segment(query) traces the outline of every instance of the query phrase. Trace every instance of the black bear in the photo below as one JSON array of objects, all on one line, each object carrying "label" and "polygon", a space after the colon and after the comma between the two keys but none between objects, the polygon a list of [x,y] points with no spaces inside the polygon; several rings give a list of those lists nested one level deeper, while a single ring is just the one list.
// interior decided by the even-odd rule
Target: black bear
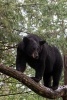
[{"label": "black bear", "polygon": [[[39,36],[33,34],[29,34],[31,35],[28,35],[25,37],[23,39],[18,45],[17,50],[16,65],[16,69],[19,71],[24,72],[26,68],[26,64],[27,62],[30,66],[31,67],[34,69],[35,69],[35,77],[32,77],[33,80],[37,82],[39,82],[42,78],[43,76],[44,86],[49,87],[53,87],[51,88],[53,89],[57,89],[58,87],[61,74],[63,66],[63,63],[61,55],[58,49],[54,46],[52,46],[48,45],[48,43],[40,38]],[[53,82],[52,86],[51,85],[52,81],[50,80],[53,79]]]}]

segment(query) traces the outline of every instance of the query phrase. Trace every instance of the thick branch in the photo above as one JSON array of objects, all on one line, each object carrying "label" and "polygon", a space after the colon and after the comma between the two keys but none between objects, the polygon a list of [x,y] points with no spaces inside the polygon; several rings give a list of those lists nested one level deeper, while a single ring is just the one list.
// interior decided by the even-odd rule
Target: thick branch
[{"label": "thick branch", "polygon": [[1,72],[7,75],[16,79],[24,84],[36,93],[44,97],[52,99],[59,98],[59,97],[66,96],[67,94],[67,86],[63,86],[59,87],[60,88],[54,91],[44,86],[39,84],[39,83],[34,82],[32,79],[18,71],[17,71],[14,69],[10,67],[6,67],[6,66],[0,64],[0,72]]}]

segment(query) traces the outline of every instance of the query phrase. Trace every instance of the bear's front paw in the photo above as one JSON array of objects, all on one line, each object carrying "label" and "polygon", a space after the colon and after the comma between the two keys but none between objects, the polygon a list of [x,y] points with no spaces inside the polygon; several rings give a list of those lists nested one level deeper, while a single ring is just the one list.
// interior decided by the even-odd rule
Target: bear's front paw
[{"label": "bear's front paw", "polygon": [[31,77],[35,82],[39,82],[41,80],[36,78],[36,77]]}]

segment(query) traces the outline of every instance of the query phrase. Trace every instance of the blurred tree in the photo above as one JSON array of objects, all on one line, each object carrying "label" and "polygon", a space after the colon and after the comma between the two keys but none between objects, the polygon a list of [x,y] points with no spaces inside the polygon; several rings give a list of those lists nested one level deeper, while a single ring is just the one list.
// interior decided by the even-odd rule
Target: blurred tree
[{"label": "blurred tree", "polygon": [[[22,18],[20,17],[22,16],[21,13],[20,8],[18,8],[17,4],[18,4],[17,0],[11,0],[13,1],[9,0],[0,0],[0,62],[6,63],[9,64],[11,62],[12,63],[13,62],[14,58],[13,60],[14,55],[12,54],[14,54],[14,50],[11,49],[11,50],[7,48],[11,48],[10,47],[15,45],[20,38],[19,33],[17,30],[18,30],[20,26],[19,27],[19,22]],[[11,61],[12,60],[12,62]]]},{"label": "blurred tree", "polygon": [[[42,38],[47,40],[49,44],[53,44],[57,46],[63,54],[67,54],[67,0],[0,0],[0,63],[3,63],[10,66],[15,66],[15,61],[16,51],[15,46],[23,37],[23,35],[31,33],[36,34],[42,37]],[[27,97],[27,100],[33,98],[33,100],[34,100],[34,97],[35,96],[35,99],[40,100],[36,98],[38,97],[36,95],[29,97],[28,97],[27,93],[28,93],[26,88],[21,85],[19,84],[21,83],[16,83],[16,80],[10,78],[9,80],[4,76],[2,74],[0,80],[2,81],[2,85],[0,85],[2,91],[0,91],[1,94],[4,93],[3,88],[6,90],[6,85],[7,87],[8,93],[12,93],[19,92],[21,93],[15,97],[15,95],[13,96],[5,97],[6,100],[18,100],[18,98],[23,99]],[[27,73],[28,73],[30,77],[30,70],[29,68],[26,72]],[[21,94],[22,91],[22,94],[25,90],[25,94],[24,92],[23,97],[20,95]],[[41,100],[43,100],[44,99],[39,97],[40,99]],[[34,94],[30,92],[29,94]],[[31,72],[32,74],[33,72],[33,71]],[[60,82],[63,83],[63,81]],[[6,84],[9,83],[8,85]],[[4,88],[3,86],[4,83]],[[58,99],[61,100],[63,99]],[[0,99],[2,100],[2,98]]]}]

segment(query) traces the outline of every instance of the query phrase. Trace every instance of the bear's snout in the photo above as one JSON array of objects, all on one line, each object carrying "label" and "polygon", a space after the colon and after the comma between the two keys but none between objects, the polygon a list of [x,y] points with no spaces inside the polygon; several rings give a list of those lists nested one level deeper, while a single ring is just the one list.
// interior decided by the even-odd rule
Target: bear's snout
[{"label": "bear's snout", "polygon": [[31,56],[36,59],[38,59],[39,55],[38,57],[38,52],[34,51]]}]

